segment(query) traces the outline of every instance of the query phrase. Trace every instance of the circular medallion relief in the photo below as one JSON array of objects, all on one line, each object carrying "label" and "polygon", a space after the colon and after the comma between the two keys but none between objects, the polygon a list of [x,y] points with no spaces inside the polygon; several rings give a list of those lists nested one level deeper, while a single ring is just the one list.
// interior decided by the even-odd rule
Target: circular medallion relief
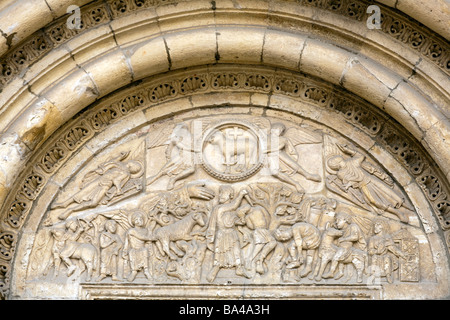
[{"label": "circular medallion relief", "polygon": [[205,171],[212,176],[218,179],[226,181],[241,181],[246,179],[258,172],[263,164],[263,135],[260,134],[258,129],[246,122],[240,121],[224,121],[206,130],[203,136],[201,162]]}]

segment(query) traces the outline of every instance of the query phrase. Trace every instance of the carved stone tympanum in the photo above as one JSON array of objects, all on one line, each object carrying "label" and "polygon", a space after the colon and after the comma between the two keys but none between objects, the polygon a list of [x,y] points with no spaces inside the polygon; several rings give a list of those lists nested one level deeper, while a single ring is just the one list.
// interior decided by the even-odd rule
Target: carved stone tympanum
[{"label": "carved stone tympanum", "polygon": [[416,283],[429,276],[421,270],[421,259],[418,239],[424,237],[417,215],[404,191],[366,152],[335,131],[313,123],[297,123],[274,117],[251,116],[238,112],[233,114],[194,116],[188,114],[141,128],[140,133],[108,148],[87,162],[56,196],[49,206],[33,245],[27,275],[27,282],[65,282],[69,279],[88,289],[85,294],[109,284],[115,284],[114,288],[125,288],[131,284],[139,284],[154,288],[169,284],[223,285],[266,284],[279,289],[279,285],[310,287],[318,283],[342,291],[347,286],[365,285],[376,291],[383,284]]}]

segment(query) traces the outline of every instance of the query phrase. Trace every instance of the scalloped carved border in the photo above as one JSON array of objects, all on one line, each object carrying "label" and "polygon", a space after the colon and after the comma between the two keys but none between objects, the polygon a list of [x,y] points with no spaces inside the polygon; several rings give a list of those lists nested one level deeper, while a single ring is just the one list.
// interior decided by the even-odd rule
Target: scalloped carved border
[{"label": "scalloped carved border", "polygon": [[[96,4],[89,4],[81,8],[81,29],[69,29],[66,24],[67,15],[62,17],[55,22],[32,35],[0,59],[0,92],[8,83],[21,74],[24,70],[51,50],[58,47],[69,40],[88,30],[110,22],[115,19],[143,9],[180,2],[185,0],[109,0]],[[395,12],[390,8],[383,6],[381,32],[388,35],[406,45],[433,63],[445,73],[450,76],[450,44],[441,37],[433,34],[430,30],[416,22]],[[365,0],[297,0],[298,5],[312,6],[335,13],[354,20],[363,21],[368,18],[367,9],[372,2]],[[212,5],[211,10],[215,9]]]},{"label": "scalloped carved border", "polygon": [[450,195],[449,190],[433,162],[419,144],[414,139],[401,132],[400,125],[360,98],[356,98],[341,90],[298,74],[265,68],[230,68],[218,66],[209,68],[195,68],[182,72],[173,72],[163,78],[159,77],[152,78],[138,86],[133,93],[115,95],[112,103],[97,102],[59,131],[52,140],[41,148],[41,152],[32,159],[29,166],[23,173],[5,202],[5,206],[0,216],[0,294],[6,297],[9,291],[9,280],[11,272],[11,263],[20,229],[30,212],[34,202],[51,176],[72,154],[78,150],[97,133],[136,110],[143,109],[167,101],[196,94],[219,92],[242,92],[286,95],[296,100],[333,111],[338,116],[369,135],[403,165],[422,189],[435,213],[445,237],[448,251],[450,251]]}]

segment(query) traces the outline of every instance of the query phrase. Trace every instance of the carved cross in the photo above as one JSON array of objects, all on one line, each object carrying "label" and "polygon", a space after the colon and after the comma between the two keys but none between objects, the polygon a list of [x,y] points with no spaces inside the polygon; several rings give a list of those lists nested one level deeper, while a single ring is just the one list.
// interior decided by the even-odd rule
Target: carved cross
[{"label": "carved cross", "polygon": [[228,136],[231,136],[233,138],[235,142],[237,141],[238,137],[243,135],[242,129],[238,128],[240,127],[235,126],[230,133],[230,131],[227,132]]},{"label": "carved cross", "polygon": [[227,131],[227,135],[234,139],[234,151],[235,163],[237,160],[237,140],[239,136],[243,136],[243,130],[236,126],[230,131]]}]

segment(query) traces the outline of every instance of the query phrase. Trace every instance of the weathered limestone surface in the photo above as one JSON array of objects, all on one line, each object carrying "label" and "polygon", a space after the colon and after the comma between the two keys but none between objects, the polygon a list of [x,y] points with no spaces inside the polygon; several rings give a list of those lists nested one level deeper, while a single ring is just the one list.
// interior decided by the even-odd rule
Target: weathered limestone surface
[{"label": "weathered limestone surface", "polygon": [[[151,288],[171,284],[195,284],[218,290],[227,276],[236,286],[230,297],[241,297],[243,283],[255,284],[253,296],[266,297],[262,284],[269,284],[281,297],[285,286],[288,298],[298,298],[295,287],[307,290],[306,297],[334,297],[353,285],[360,298],[439,298],[449,296],[449,185],[450,169],[448,40],[447,29],[442,27],[448,19],[448,8],[440,1],[433,1],[439,12],[431,13],[430,4],[381,0],[384,18],[381,30],[367,28],[367,1],[343,1],[342,8],[317,1],[73,1],[35,1],[21,7],[20,1],[0,6],[0,202],[2,209],[0,235],[1,295],[12,299],[109,297],[115,288],[119,299],[132,283],[142,286],[134,293],[152,298]],[[74,4],[80,7],[83,29],[68,29],[66,8]],[[334,231],[333,252],[326,261],[319,248]],[[310,288],[322,282],[329,287],[321,294]],[[163,238],[164,231],[178,229],[173,238]],[[192,217],[189,229],[178,227]],[[414,23],[405,14],[425,24],[427,28]],[[301,239],[315,232],[317,240]],[[360,240],[345,240],[348,232]]]}]

